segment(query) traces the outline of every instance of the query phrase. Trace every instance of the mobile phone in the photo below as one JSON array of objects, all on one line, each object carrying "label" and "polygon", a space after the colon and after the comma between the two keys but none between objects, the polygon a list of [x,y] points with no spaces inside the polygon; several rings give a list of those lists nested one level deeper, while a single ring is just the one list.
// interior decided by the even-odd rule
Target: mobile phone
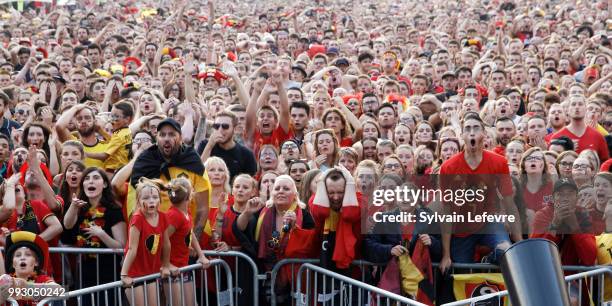
[{"label": "mobile phone", "polygon": [[265,72],[263,72],[259,74],[259,77],[264,79],[268,79],[269,78],[269,74]]}]

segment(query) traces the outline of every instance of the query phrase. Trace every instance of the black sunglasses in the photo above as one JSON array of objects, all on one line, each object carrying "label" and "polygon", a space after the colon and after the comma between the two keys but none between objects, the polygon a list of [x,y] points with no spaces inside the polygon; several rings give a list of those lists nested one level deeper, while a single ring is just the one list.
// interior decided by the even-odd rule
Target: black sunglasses
[{"label": "black sunglasses", "polygon": [[216,123],[215,122],[212,126],[213,129],[218,130],[220,127],[226,130],[230,128],[230,124],[224,123],[220,124]]}]

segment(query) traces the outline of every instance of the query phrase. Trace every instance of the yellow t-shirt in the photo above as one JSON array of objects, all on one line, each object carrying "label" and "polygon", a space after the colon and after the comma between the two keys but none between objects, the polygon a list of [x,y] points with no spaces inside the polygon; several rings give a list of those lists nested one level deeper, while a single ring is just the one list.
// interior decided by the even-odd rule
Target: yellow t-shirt
[{"label": "yellow t-shirt", "polygon": [[104,169],[110,169],[115,170],[120,168],[129,162],[128,154],[130,147],[132,143],[132,137],[130,129],[126,127],[118,130],[114,132],[111,138],[108,143],[105,153],[109,155],[109,156],[104,163]]},{"label": "yellow t-shirt", "polygon": [[[85,153],[103,153],[106,151],[108,143],[106,141],[100,140],[93,146],[88,146],[81,142],[79,138],[73,134],[70,140],[80,141],[83,145]],[[96,167],[104,169],[104,161],[96,159],[86,157],[83,162],[86,167]]]},{"label": "yellow t-shirt", "polygon": [[[612,233],[604,233],[596,237],[597,255],[597,265],[612,265]],[[604,291],[605,293],[604,297],[604,301],[612,301],[612,278],[606,275],[604,282]]]},{"label": "yellow t-shirt", "polygon": [[[208,191],[208,202],[211,203],[211,187],[209,179],[206,173],[199,175],[181,168],[175,167],[170,167],[169,169],[170,179],[167,179],[163,174],[159,179],[166,183],[175,178],[180,177],[185,177],[190,181],[193,187],[193,192],[196,193]],[[136,206],[136,191],[131,184],[128,184],[127,212],[130,217]],[[163,212],[167,212],[172,205],[166,192],[162,192],[160,210]],[[196,203],[194,198],[189,205],[189,210],[195,225],[196,222],[195,218],[197,210]]]},{"label": "yellow t-shirt", "polygon": [[596,130],[604,136],[604,137],[608,135],[609,133],[607,131],[602,125],[598,124],[597,125]]}]

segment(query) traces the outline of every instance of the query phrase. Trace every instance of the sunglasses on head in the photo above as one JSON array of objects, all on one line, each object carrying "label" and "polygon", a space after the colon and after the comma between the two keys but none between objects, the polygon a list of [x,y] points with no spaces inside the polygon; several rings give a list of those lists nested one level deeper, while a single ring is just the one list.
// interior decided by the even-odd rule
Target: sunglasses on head
[{"label": "sunglasses on head", "polygon": [[230,128],[230,125],[226,123],[218,124],[220,123],[214,123],[212,126],[213,129],[218,130],[220,128],[222,128],[226,130]]}]

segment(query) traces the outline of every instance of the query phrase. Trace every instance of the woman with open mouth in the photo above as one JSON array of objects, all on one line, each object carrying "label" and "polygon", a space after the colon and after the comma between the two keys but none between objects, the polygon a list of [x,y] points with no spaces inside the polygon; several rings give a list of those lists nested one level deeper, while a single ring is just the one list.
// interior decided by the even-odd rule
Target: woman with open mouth
[{"label": "woman with open mouth", "polygon": [[612,196],[612,174],[609,172],[601,172],[596,175],[594,179],[595,204],[590,212],[594,235],[598,235],[606,232],[606,218],[612,218],[612,216],[607,216],[605,212],[610,210],[609,206],[612,206],[611,202]]},{"label": "woman with open mouth", "polygon": [[315,154],[315,158],[311,166],[319,169],[324,170],[337,165],[338,159],[339,144],[334,132],[332,129],[324,129],[316,132],[314,143]]},{"label": "woman with open mouth", "polygon": [[528,219],[528,223],[531,224],[536,212],[549,205],[552,205],[552,200],[553,188],[552,179],[548,171],[543,151],[537,147],[532,147],[523,154],[519,165],[520,171],[520,175],[519,179],[523,193],[523,201],[526,206],[526,214]]},{"label": "woman with open mouth", "polygon": [[[63,222],[67,236],[71,238],[67,243],[82,248],[109,248],[120,249],[124,247],[126,239],[126,225],[121,207],[116,200],[109,178],[101,168],[91,167],[84,170],[78,189],[78,193],[73,193],[65,211]],[[118,279],[118,271],[110,267],[120,267],[120,260],[114,255],[100,255],[96,256],[83,256],[81,264],[82,271],[105,271],[105,273],[83,273],[80,282],[83,288],[114,281]],[[83,305],[106,304],[106,299],[100,295],[93,300],[88,296],[83,298]],[[109,292],[108,305],[117,305],[114,292]]]},{"label": "woman with open mouth", "polygon": [[[59,196],[63,199],[64,203],[70,203],[74,194],[79,194],[80,183],[82,178],[83,173],[86,168],[82,161],[75,160],[68,163],[62,175],[62,178],[59,189]],[[62,242],[65,244],[69,244],[70,239],[67,232],[62,232]]]},{"label": "woman with open mouth", "polygon": [[162,108],[160,102],[151,91],[145,90],[140,97],[138,102],[136,106],[135,119],[137,119],[143,116],[162,113]]}]

